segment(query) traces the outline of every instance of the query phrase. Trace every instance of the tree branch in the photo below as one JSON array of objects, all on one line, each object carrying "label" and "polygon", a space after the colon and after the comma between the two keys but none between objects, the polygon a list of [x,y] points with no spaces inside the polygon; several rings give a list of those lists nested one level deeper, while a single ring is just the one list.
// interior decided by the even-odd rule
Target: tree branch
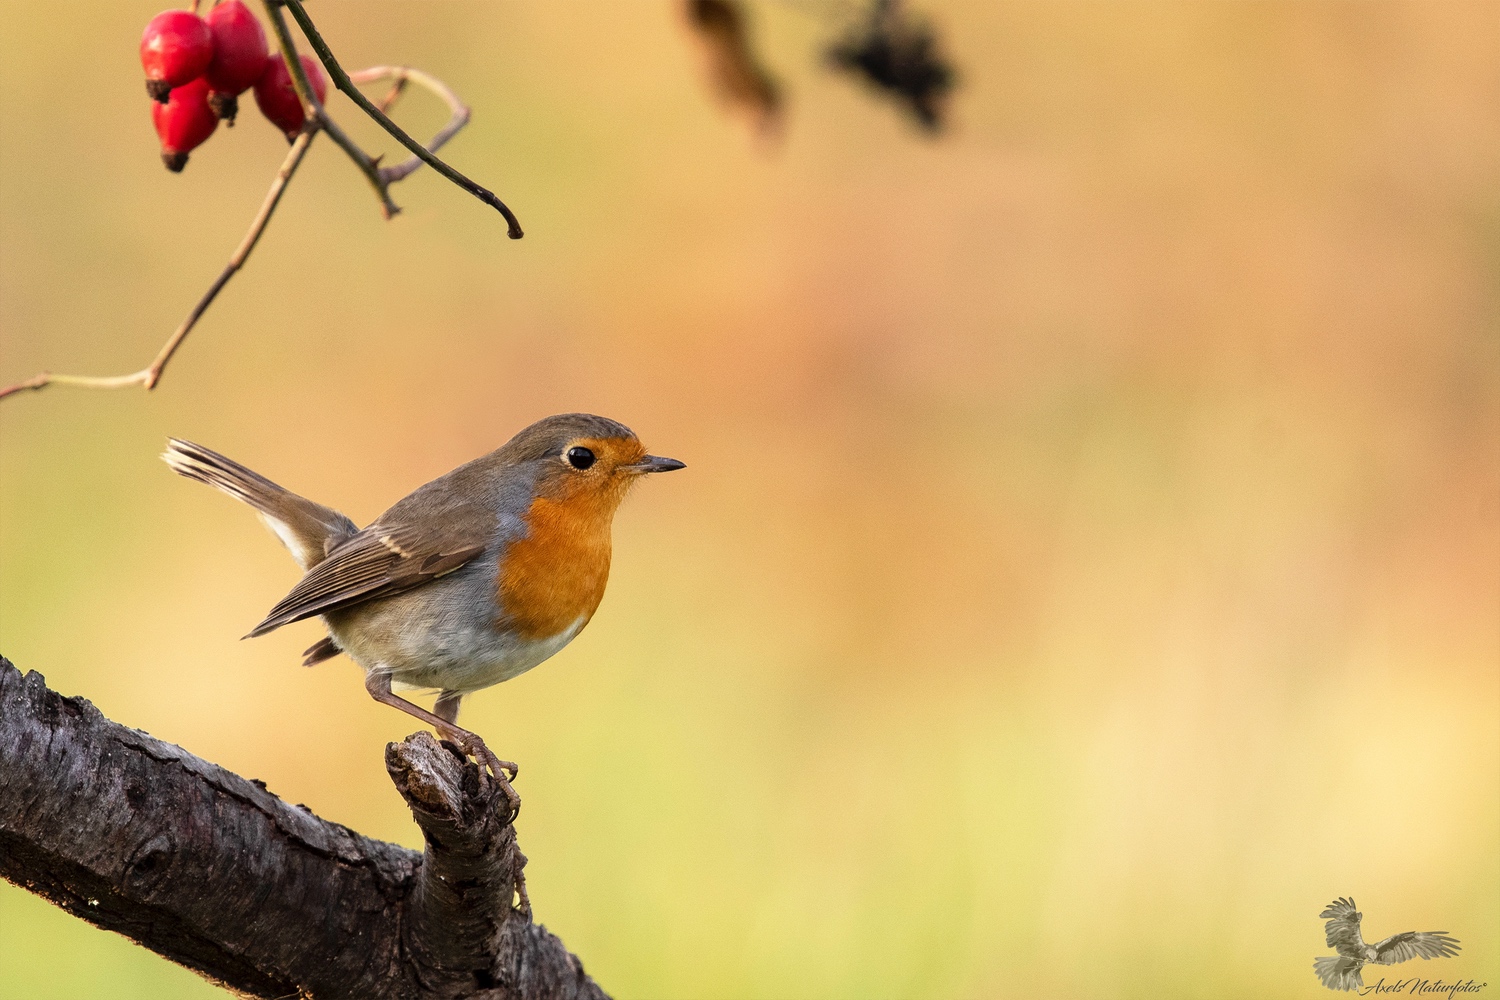
[{"label": "tree branch", "polygon": [[510,239],[520,239],[524,234],[517,219],[508,207],[492,192],[460,173],[419,143],[397,125],[362,93],[341,66],[307,14],[300,0],[264,0],[274,19],[281,24],[278,7],[285,6],[291,13],[337,87],[393,137],[417,157],[453,183],[499,211],[508,223]]},{"label": "tree branch", "polygon": [[[376,66],[350,75],[344,72],[297,0],[262,0],[306,118],[303,130],[294,142],[248,232],[227,265],[147,367],[131,374],[116,376],[83,376],[41,372],[29,379],[0,388],[0,400],[26,390],[39,390],[53,384],[97,389],[154,388],[175,352],[231,277],[241,268],[259,239],[314,135],[325,131],[364,174],[380,201],[383,216],[388,220],[400,211],[388,189],[425,163],[503,214],[512,240],[524,236],[517,218],[497,196],[447,165],[433,154],[469,122],[470,111],[446,84],[431,75],[409,67]],[[297,53],[293,39],[280,7],[288,6],[338,87],[350,95],[361,108],[416,154],[399,164],[387,168],[357,145],[317,100]],[[430,90],[447,104],[451,114],[448,122],[424,148],[384,114],[410,81]],[[354,85],[389,78],[395,86],[377,108]]]},{"label": "tree branch", "polygon": [[424,854],[370,839],[280,800],[264,787],[148,735],[111,722],[87,701],[53,693],[35,671],[25,676],[0,656],[0,875],[104,929],[114,930],[240,994],[258,997],[604,1000],[605,995],[558,939],[511,905],[511,888],[525,862],[501,813],[499,788],[473,765],[423,732],[387,747],[387,767],[427,839]]},{"label": "tree branch", "polygon": [[[414,82],[432,92],[445,102],[450,110],[450,119],[425,148],[434,153],[467,124],[470,118],[470,109],[459,100],[456,94],[441,81],[417,69],[406,67],[377,66],[350,74],[351,81],[357,85],[390,78],[394,85],[378,106],[382,114],[386,113],[404,91],[408,82]],[[398,165],[380,168],[381,177],[388,183],[400,181],[423,165],[424,160],[418,156],[412,156]]]},{"label": "tree branch", "polygon": [[367,178],[381,203],[383,217],[388,220],[401,210],[390,197],[388,182],[381,177],[377,160],[364,152],[326,112],[311,85],[296,49],[295,44],[281,11],[281,0],[263,0],[263,4],[272,25],[279,49],[290,74],[294,89],[303,107],[305,120],[327,131],[336,144],[346,153]]},{"label": "tree branch", "polygon": [[243,265],[258,242],[279,203],[287,185],[305,155],[318,129],[315,124],[302,132],[292,144],[243,240],[232,255],[225,267],[147,367],[129,375],[106,377],[65,375],[43,372],[28,380],[0,389],[0,399],[24,390],[38,390],[50,384],[65,384],[91,388],[111,389],[141,386],[149,390],[155,386],[171,358],[228,281]]}]

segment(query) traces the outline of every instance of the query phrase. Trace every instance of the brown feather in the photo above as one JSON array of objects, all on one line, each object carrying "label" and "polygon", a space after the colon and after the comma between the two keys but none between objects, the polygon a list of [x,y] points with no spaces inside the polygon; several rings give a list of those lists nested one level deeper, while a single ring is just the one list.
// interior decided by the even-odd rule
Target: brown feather
[{"label": "brown feather", "polygon": [[485,551],[485,539],[493,530],[494,516],[467,505],[434,518],[424,526],[374,524],[334,549],[289,592],[246,637],[258,636],[295,621],[403,592],[435,580],[456,570]]},{"label": "brown feather", "polygon": [[330,637],[325,637],[304,651],[303,666],[310,667],[327,660],[341,655],[342,651],[333,641]]},{"label": "brown feather", "polygon": [[287,490],[250,469],[214,451],[189,441],[169,437],[167,450],[162,456],[173,470],[186,477],[214,487],[256,509],[305,570],[320,562],[329,551],[357,533],[357,527],[343,514]]}]

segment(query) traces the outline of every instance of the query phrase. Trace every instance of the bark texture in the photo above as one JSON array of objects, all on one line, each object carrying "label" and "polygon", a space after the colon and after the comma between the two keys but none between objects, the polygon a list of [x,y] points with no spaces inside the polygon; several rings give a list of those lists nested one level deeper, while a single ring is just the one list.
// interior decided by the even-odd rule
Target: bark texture
[{"label": "bark texture", "polygon": [[264,787],[148,735],[109,721],[85,699],[59,696],[35,671],[24,675],[0,656],[0,875],[99,927],[116,931],[242,995],[269,998],[443,998],[577,1000],[606,997],[563,943],[513,905],[512,889],[524,864],[495,781],[425,732],[387,746],[386,766],[425,836],[423,854],[371,839],[280,800]]}]

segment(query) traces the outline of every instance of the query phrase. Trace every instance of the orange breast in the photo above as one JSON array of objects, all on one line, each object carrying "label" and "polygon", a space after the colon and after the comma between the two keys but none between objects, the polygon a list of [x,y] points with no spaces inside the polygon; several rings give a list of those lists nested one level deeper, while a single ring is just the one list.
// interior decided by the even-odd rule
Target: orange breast
[{"label": "orange breast", "polygon": [[525,639],[548,639],[573,626],[581,617],[585,622],[593,615],[603,597],[609,571],[611,552],[610,529],[614,506],[591,502],[591,498],[576,495],[558,500],[537,497],[525,518],[529,531],[527,537],[511,544],[503,555],[498,582],[498,601],[510,625]]}]

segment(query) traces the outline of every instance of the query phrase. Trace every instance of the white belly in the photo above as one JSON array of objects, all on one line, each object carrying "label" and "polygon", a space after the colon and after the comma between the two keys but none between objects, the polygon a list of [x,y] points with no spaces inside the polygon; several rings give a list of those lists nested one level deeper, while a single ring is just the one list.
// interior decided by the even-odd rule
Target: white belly
[{"label": "white belly", "polygon": [[572,626],[557,635],[541,640],[527,640],[513,634],[501,634],[489,628],[443,627],[436,622],[425,628],[406,628],[399,631],[367,628],[345,630],[328,621],[330,631],[338,645],[367,672],[378,671],[390,674],[394,686],[402,689],[451,690],[467,694],[516,677],[541,663],[565,647],[587,623],[581,616]]}]

